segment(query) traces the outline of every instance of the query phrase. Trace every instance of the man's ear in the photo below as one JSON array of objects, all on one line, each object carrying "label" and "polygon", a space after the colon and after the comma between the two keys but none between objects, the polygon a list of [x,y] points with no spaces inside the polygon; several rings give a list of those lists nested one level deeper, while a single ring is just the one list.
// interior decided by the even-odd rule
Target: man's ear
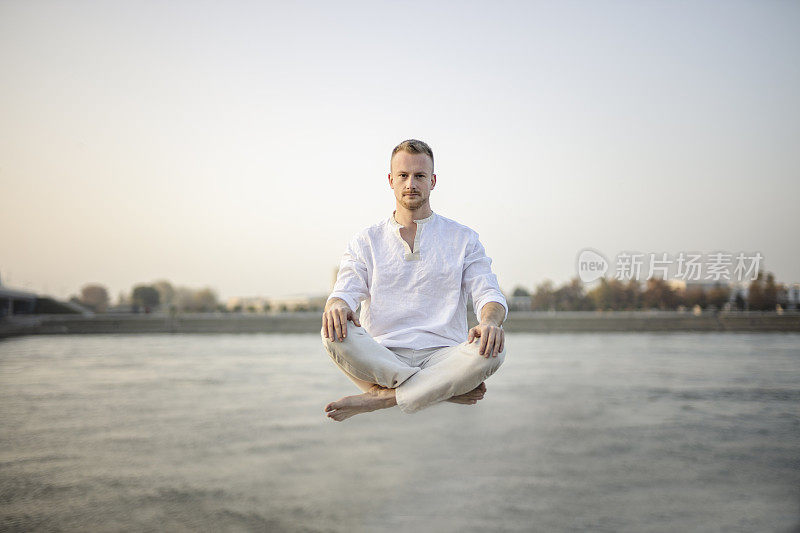
[{"label": "man's ear", "polygon": [[388,175],[388,181],[391,189],[392,188],[393,190],[393,182],[392,175],[390,172]]},{"label": "man's ear", "polygon": [[432,174],[431,179],[431,189],[435,189],[434,188],[436,184],[436,174]]}]

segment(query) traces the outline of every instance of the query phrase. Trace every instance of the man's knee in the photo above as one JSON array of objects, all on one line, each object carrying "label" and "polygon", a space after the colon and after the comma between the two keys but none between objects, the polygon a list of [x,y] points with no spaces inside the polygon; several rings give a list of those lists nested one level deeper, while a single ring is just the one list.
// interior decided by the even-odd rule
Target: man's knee
[{"label": "man's knee", "polygon": [[348,323],[347,330],[347,336],[340,340],[337,337],[334,341],[326,337],[326,331],[323,329],[320,330],[320,334],[323,344],[327,347],[333,345],[338,345],[345,346],[353,337],[367,334],[363,327],[358,327],[351,323]]},{"label": "man's knee", "polygon": [[328,345],[330,341],[329,340],[326,335],[326,333],[325,329],[321,329],[320,334],[321,339],[324,346],[327,348]]},{"label": "man's knee", "polygon": [[334,362],[347,373],[350,365],[351,356],[354,352],[351,350],[352,344],[350,338],[353,332],[348,327],[348,336],[341,340],[337,339],[333,340],[326,337],[324,330],[321,333],[321,339],[327,353]]},{"label": "man's knee", "polygon": [[349,359],[351,355],[355,355],[358,350],[356,343],[360,337],[368,336],[365,329],[349,322],[347,332],[347,336],[341,340],[337,339],[333,340],[326,337],[323,329],[320,334],[322,342],[328,354],[337,361],[344,359]]},{"label": "man's knee", "polygon": [[347,345],[346,340],[340,341],[338,339],[334,341],[326,337],[323,333],[321,336],[323,345],[330,356],[335,358],[337,353],[341,353],[347,349]]},{"label": "man's knee", "polygon": [[506,353],[505,347],[502,351],[495,356],[491,355],[488,356],[480,354],[480,338],[471,343],[462,345],[463,347],[463,351],[468,354],[471,360],[481,371],[485,373],[487,377],[495,372],[503,363],[505,359]]}]

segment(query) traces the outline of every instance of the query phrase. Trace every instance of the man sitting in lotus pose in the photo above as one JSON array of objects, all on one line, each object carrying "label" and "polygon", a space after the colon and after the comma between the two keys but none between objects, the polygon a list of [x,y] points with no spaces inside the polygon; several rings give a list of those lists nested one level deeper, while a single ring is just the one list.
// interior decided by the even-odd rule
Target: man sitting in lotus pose
[{"label": "man sitting in lotus pose", "polygon": [[[405,413],[411,413],[441,401],[474,405],[486,392],[485,380],[497,370],[505,358],[503,322],[507,316],[507,304],[476,231],[431,211],[430,195],[436,184],[433,154],[426,142],[407,139],[394,148],[390,160],[389,184],[395,194],[396,208],[392,216],[358,233],[350,242],[341,262],[336,283],[323,311],[321,332],[324,346],[333,360],[364,393],[344,397],[327,405],[324,410],[331,419],[341,421],[359,413],[397,406]],[[469,295],[473,300],[475,312],[481,323],[468,331],[466,307]],[[361,304],[360,321],[354,313]]]}]

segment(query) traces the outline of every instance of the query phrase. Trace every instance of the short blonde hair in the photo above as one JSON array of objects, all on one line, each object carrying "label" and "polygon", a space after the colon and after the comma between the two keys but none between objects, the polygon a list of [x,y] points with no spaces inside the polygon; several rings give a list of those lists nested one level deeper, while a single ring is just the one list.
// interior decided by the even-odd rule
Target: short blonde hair
[{"label": "short blonde hair", "polygon": [[422,141],[414,139],[408,139],[398,144],[393,150],[390,159],[390,169],[391,167],[391,162],[396,154],[401,151],[403,151],[414,154],[420,153],[428,155],[430,157],[432,164],[432,172],[433,170],[434,157],[432,150],[428,144]]}]

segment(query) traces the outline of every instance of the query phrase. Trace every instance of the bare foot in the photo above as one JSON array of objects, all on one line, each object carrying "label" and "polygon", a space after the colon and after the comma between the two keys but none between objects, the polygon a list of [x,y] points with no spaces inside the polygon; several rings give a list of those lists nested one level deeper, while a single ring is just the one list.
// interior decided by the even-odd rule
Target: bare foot
[{"label": "bare foot", "polygon": [[325,408],[328,417],[337,421],[342,421],[357,414],[391,407],[397,404],[395,396],[395,390],[375,385],[366,392],[359,395],[349,396],[344,397],[334,402],[329,403]]},{"label": "bare foot", "polygon": [[472,390],[466,393],[456,396],[452,397],[446,401],[454,403],[465,404],[475,404],[484,397],[486,390],[486,386],[484,382],[482,383]]}]

